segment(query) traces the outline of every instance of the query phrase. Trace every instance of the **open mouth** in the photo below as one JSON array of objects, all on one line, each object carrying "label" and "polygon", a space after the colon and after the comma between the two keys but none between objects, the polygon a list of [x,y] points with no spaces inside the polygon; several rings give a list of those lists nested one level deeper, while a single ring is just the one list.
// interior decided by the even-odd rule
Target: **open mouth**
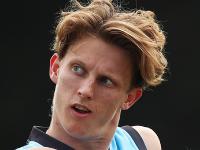
[{"label": "open mouth", "polygon": [[79,113],[84,114],[90,113],[93,112],[86,107],[82,105],[78,104],[74,104],[72,107],[73,110]]}]

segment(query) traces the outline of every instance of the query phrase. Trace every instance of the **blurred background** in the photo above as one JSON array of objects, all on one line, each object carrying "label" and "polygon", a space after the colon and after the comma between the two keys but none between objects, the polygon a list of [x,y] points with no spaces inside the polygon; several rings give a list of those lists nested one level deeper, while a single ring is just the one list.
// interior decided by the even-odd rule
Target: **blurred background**
[{"label": "blurred background", "polygon": [[[0,35],[1,53],[0,57],[1,65],[1,80],[2,84],[1,88],[0,129],[1,129],[0,138],[0,149],[5,150],[14,149],[25,144],[26,140],[33,125],[37,125],[48,126],[50,121],[50,109],[54,87],[48,76],[49,60],[52,54],[50,47],[53,40],[53,31],[58,12],[69,4],[67,0],[50,0],[52,1],[43,0],[27,1],[24,0],[20,1],[2,1],[0,5],[1,18],[0,19],[1,28]],[[166,51],[170,70],[167,76],[168,81],[156,88],[145,92],[141,100],[136,103],[133,108],[122,114],[120,125],[141,125],[150,127],[157,133],[161,141],[163,150],[199,150],[200,120],[200,94],[199,89],[200,79],[199,62],[200,58],[199,39],[200,31],[199,29],[200,25],[199,21],[200,15],[197,1],[175,0],[124,0],[123,7],[133,9],[135,8],[154,11],[166,32],[167,40]]]}]

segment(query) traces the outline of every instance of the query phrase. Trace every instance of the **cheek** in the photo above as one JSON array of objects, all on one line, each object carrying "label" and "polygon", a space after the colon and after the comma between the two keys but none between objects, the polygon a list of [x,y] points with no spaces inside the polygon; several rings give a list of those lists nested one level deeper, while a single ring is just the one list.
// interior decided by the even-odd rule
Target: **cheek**
[{"label": "cheek", "polygon": [[66,70],[68,69],[64,70],[60,73],[59,78],[59,85],[61,89],[62,92],[67,94],[77,89],[78,85],[79,82],[78,77],[77,77],[68,70]]},{"label": "cheek", "polygon": [[116,98],[112,99],[114,97],[107,97],[110,99],[105,99],[101,101],[101,103],[98,107],[98,117],[95,118],[98,118],[98,125],[104,126],[105,124],[112,123],[118,123],[119,119],[119,116],[118,118],[121,108],[121,100],[117,99]]},{"label": "cheek", "polygon": [[121,104],[125,98],[125,94],[119,90],[113,89],[115,90],[109,89],[105,89],[101,91],[96,92],[99,93],[99,98],[100,96],[103,102],[104,100],[104,103],[113,105],[117,105],[116,106]]},{"label": "cheek", "polygon": [[124,96],[117,91],[111,91],[108,90],[103,92],[98,92],[101,93],[99,96],[100,99],[98,100],[102,103],[100,104],[103,112],[112,114],[113,113],[114,113],[121,108],[122,105],[124,101]]},{"label": "cheek", "polygon": [[79,81],[78,83],[75,78],[74,76],[73,78],[73,76],[69,74],[71,73],[65,72],[64,71],[60,73],[58,77],[58,81],[56,86],[55,93],[54,97],[57,104],[55,105],[60,108],[61,107],[67,106],[66,104],[70,103],[73,99],[74,95],[75,96],[77,89]]}]

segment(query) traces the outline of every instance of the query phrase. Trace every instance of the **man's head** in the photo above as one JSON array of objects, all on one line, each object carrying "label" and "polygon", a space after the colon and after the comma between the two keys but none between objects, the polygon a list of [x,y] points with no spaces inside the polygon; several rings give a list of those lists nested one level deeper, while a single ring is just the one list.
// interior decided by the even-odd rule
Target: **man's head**
[{"label": "man's head", "polygon": [[123,13],[116,10],[110,2],[106,0],[95,0],[88,6],[84,7],[76,2],[77,10],[70,12],[63,12],[62,16],[56,29],[56,36],[54,45],[55,53],[52,57],[50,63],[50,78],[56,85],[54,96],[52,121],[54,136],[61,137],[68,135],[75,138],[81,138],[86,139],[106,137],[111,138],[108,129],[113,132],[118,124],[121,110],[125,110],[131,107],[142,95],[142,89],[146,86],[154,86],[160,83],[167,64],[166,60],[162,52],[165,41],[165,38],[158,25],[153,18],[153,13],[144,11],[126,12]]},{"label": "man's head", "polygon": [[74,137],[91,138],[97,137],[103,135],[107,132],[108,127],[111,129],[117,126],[119,119],[121,110],[125,110],[131,107],[141,96],[141,88],[134,88],[130,90],[130,83],[132,76],[132,63],[128,54],[121,48],[106,42],[97,37],[84,37],[69,47],[68,51],[60,61],[58,55],[54,54],[51,59],[50,74],[51,79],[56,85],[54,96],[53,111],[52,117],[59,127],[69,134]]}]

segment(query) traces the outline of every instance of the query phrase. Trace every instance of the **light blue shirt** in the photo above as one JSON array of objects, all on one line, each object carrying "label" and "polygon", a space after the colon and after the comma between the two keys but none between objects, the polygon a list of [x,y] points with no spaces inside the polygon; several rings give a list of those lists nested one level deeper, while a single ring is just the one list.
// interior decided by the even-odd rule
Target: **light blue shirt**
[{"label": "light blue shirt", "polygon": [[[139,150],[135,143],[129,134],[123,129],[119,127],[118,126],[111,142],[109,147],[110,149],[111,150]],[[26,145],[20,148],[16,149],[17,150],[27,150],[31,148],[42,147],[43,147],[42,145],[34,141],[28,141],[30,142]]]}]

